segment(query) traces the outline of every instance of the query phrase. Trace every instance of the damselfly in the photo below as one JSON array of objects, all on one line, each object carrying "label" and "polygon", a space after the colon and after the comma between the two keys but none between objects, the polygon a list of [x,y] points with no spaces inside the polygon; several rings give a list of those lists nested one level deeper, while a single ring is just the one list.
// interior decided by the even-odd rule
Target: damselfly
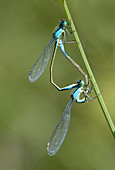
[{"label": "damselfly", "polygon": [[53,55],[55,55],[57,48],[59,40],[59,39],[61,36],[62,34],[63,36],[63,40],[64,44],[66,42],[65,39],[65,31],[69,34],[67,35],[71,35],[66,28],[71,28],[71,24],[70,23],[70,27],[64,19],[62,19],[61,18],[60,23],[58,27],[53,33],[53,34],[52,38],[51,38],[43,52],[34,65],[31,70],[29,74],[29,79],[31,82],[35,82],[41,75],[44,71],[49,61],[52,49],[52,47],[55,41],[54,52],[53,50]]},{"label": "damselfly", "polygon": [[[53,156],[58,151],[62,144],[64,140],[68,130],[70,121],[71,113],[71,108],[75,100],[78,103],[84,103],[86,100],[87,102],[91,101],[97,97],[98,95],[94,96],[96,97],[90,98],[91,97],[87,94],[90,93],[91,93],[94,87],[94,85],[91,90],[87,88],[89,84],[84,84],[84,81],[82,80],[77,80],[77,84],[73,84],[63,88],[60,90],[68,90],[74,88],[75,88],[72,94],[71,95],[70,99],[66,106],[61,118],[61,119],[55,129],[48,143],[47,147],[47,151],[50,156]],[[84,96],[82,99],[80,97],[83,92]],[[88,97],[89,101],[87,99]]]}]

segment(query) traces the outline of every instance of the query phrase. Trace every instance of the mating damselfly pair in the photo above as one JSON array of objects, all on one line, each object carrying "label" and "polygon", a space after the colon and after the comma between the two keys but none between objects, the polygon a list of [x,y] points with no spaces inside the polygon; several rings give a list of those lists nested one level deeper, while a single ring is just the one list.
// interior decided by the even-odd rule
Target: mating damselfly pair
[{"label": "mating damselfly pair", "polygon": [[[71,89],[75,88],[71,95],[70,99],[66,106],[61,118],[61,119],[55,129],[48,143],[47,147],[47,151],[50,156],[54,155],[59,149],[64,140],[67,133],[70,121],[71,113],[71,108],[73,104],[74,100],[75,101],[78,103],[84,103],[85,101],[88,102],[92,100],[98,96],[96,95],[95,97],[91,98],[90,98],[88,94],[91,93],[94,87],[94,85],[91,90],[88,87],[90,83],[90,79],[88,80],[87,74],[83,71],[79,65],[73,61],[73,60],[66,52],[64,48],[64,44],[67,43],[72,43],[75,41],[67,42],[65,40],[65,33],[66,31],[68,35],[71,36],[72,32],[70,34],[69,32],[67,29],[67,28],[71,28],[71,23],[70,21],[70,25],[63,19],[61,19],[60,22],[59,26],[55,30],[51,38],[43,52],[36,62],[34,66],[32,68],[29,74],[29,80],[32,82],[34,82],[41,76],[45,69],[49,61],[51,54],[53,45],[55,42],[52,58],[50,68],[50,82],[60,91],[68,90]],[[82,80],[77,80],[77,82],[68,86],[61,88],[56,84],[54,83],[53,78],[52,72],[54,60],[56,53],[57,47],[60,47],[60,49],[68,60],[80,71],[85,78],[85,82]],[[85,95],[84,96],[81,100],[81,94]]]}]

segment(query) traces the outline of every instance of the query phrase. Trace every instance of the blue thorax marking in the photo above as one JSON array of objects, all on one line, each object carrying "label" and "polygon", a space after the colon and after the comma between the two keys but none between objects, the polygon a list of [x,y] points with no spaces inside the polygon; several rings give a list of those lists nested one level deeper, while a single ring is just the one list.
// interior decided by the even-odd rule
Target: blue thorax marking
[{"label": "blue thorax marking", "polygon": [[80,95],[82,92],[82,87],[78,87],[73,91],[72,96],[74,100],[75,100],[79,99]]},{"label": "blue thorax marking", "polygon": [[65,31],[61,28],[60,28],[56,30],[53,34],[55,38],[56,39],[60,38],[61,34]]},{"label": "blue thorax marking", "polygon": [[77,85],[74,91],[73,90],[71,97],[72,95],[73,100],[76,100],[77,103],[81,103],[85,102],[86,98],[84,96],[81,100],[80,97],[81,93],[83,93],[84,89],[82,85],[83,85],[84,81],[82,81],[80,80]]},{"label": "blue thorax marking", "polygon": [[53,34],[55,38],[56,39],[60,38],[61,35],[64,31],[64,25],[60,24],[58,28],[55,30]]}]

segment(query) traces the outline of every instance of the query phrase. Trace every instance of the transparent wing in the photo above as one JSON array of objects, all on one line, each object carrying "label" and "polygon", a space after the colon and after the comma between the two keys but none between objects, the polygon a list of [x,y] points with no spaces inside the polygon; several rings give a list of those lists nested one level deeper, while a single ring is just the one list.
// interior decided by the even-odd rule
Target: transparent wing
[{"label": "transparent wing", "polygon": [[35,82],[41,75],[44,71],[49,61],[52,49],[53,44],[55,40],[55,39],[52,35],[52,38],[51,38],[43,52],[34,65],[31,70],[29,74],[29,79],[31,82]]},{"label": "transparent wing", "polygon": [[52,156],[58,151],[61,146],[61,145],[63,142],[67,133],[70,121],[71,113],[71,108],[74,101],[71,97],[70,99],[66,106],[60,121],[59,122],[52,135],[48,143],[47,147],[47,151],[50,156]]}]

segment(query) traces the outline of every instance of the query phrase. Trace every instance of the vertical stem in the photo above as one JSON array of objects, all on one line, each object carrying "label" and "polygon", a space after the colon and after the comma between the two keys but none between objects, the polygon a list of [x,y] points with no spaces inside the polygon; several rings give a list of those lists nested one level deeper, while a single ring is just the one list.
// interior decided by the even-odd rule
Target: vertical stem
[{"label": "vertical stem", "polygon": [[[74,32],[73,35],[74,33],[75,40],[81,55],[83,61],[87,70],[89,77],[91,77],[92,84],[95,84],[95,89],[94,87],[96,94],[98,94],[100,93],[100,91],[97,84],[94,76],[91,69],[86,56],[81,43],[77,32],[75,27],[70,13],[67,5],[66,0],[61,0],[65,11],[69,21],[71,20],[71,27]],[[115,128],[111,118],[105,104],[101,94],[99,95],[98,95],[98,100],[99,102],[105,117],[112,133],[114,137],[115,140]]]}]

